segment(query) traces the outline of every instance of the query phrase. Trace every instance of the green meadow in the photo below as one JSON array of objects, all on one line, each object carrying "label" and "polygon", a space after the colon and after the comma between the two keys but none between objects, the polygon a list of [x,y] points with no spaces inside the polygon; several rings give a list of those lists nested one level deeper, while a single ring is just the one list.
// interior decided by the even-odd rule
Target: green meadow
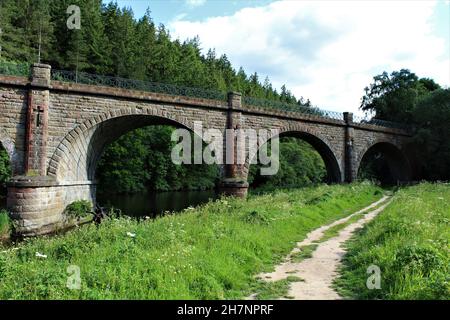
[{"label": "green meadow", "polygon": [[[196,208],[189,208],[181,213],[168,215],[152,220],[136,220],[123,217],[111,218],[98,225],[85,225],[61,235],[29,239],[1,249],[0,258],[0,299],[225,299],[242,298],[259,290],[267,293],[267,288],[262,288],[255,275],[264,271],[269,271],[289,253],[298,241],[303,240],[309,231],[348,215],[381,198],[383,191],[378,187],[369,183],[344,185],[325,185],[293,190],[283,190],[263,195],[254,195],[246,199],[223,198]],[[80,289],[69,289],[67,285],[75,283],[79,269]]]}]

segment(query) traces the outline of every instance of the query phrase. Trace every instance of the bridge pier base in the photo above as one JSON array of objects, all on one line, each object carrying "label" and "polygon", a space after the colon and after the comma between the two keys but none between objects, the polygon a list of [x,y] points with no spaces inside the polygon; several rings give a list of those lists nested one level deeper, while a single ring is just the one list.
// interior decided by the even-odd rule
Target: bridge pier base
[{"label": "bridge pier base", "polygon": [[7,206],[12,218],[14,222],[14,233],[18,236],[25,237],[41,235],[55,232],[59,230],[67,228],[89,219],[89,218],[81,220],[74,217],[67,216],[64,212],[68,204],[77,200],[84,199],[95,203],[95,185],[91,182],[61,183],[48,176],[19,176],[13,178],[8,184],[8,189]]},{"label": "bridge pier base", "polygon": [[219,193],[224,195],[227,196],[233,196],[241,198],[245,198],[247,195],[249,185],[248,182],[244,181],[243,179],[235,178],[227,178],[223,180],[219,186]]}]

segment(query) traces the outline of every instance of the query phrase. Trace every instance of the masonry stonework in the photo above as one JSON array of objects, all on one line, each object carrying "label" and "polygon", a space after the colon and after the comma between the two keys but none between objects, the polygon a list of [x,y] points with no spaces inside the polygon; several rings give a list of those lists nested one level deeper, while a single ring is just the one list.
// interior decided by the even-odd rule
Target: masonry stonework
[{"label": "masonry stonework", "polygon": [[[88,200],[95,204],[95,170],[104,148],[124,134],[137,128],[158,124],[166,124],[194,130],[194,121],[201,121],[204,129],[219,129],[226,138],[226,129],[277,129],[279,136],[291,136],[303,139],[311,144],[321,155],[326,165],[329,182],[337,183],[355,180],[363,156],[372,148],[379,146],[392,158],[393,163],[401,161],[404,167],[414,168],[412,158],[407,156],[410,136],[406,131],[365,124],[355,124],[350,114],[344,115],[344,120],[337,120],[299,113],[266,109],[243,104],[240,93],[229,93],[228,102],[106,87],[92,86],[50,80],[51,67],[46,65],[34,64],[31,79],[0,75],[0,141],[10,157],[14,175],[8,186],[8,207],[20,235],[29,236],[50,233],[71,223],[64,214],[67,205],[77,200]],[[221,170],[223,179],[218,189],[227,195],[246,196],[248,187],[247,179],[251,160],[248,156],[242,164],[225,165]],[[231,156],[236,159],[237,136],[229,146]],[[413,177],[413,170],[407,169],[399,179],[409,179]],[[259,148],[272,137],[259,142]],[[227,150],[223,149],[224,158]]]}]

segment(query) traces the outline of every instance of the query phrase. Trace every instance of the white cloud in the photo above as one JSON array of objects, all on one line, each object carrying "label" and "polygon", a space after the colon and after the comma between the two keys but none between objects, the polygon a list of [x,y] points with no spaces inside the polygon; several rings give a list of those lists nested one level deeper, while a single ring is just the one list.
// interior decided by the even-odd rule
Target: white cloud
[{"label": "white cloud", "polygon": [[442,85],[450,86],[450,58],[445,45],[445,40],[432,34],[431,19],[436,2],[427,1],[396,2],[379,1],[375,2],[363,1],[338,2],[318,1],[314,2],[300,1],[278,1],[265,6],[253,8],[245,8],[230,16],[211,17],[203,21],[193,21],[174,20],[169,25],[172,34],[182,39],[199,35],[204,50],[215,48],[218,54],[226,53],[236,68],[242,65],[248,73],[257,71],[263,79],[267,74],[276,87],[286,84],[296,95],[311,99],[314,104],[333,110],[357,112],[364,87],[370,83],[373,76],[385,70],[389,72],[403,68],[409,68],[419,76],[432,78]]},{"label": "white cloud", "polygon": [[205,4],[206,0],[186,0],[186,2],[189,6],[194,7],[203,6],[201,5]]}]

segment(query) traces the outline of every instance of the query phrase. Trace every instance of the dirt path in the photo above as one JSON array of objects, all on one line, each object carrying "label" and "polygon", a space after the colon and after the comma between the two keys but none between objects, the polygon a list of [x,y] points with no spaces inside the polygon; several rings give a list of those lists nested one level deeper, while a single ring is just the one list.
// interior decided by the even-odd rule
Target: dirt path
[{"label": "dirt path", "polygon": [[[367,207],[345,218],[336,221],[328,225],[316,229],[308,234],[306,239],[298,243],[296,248],[289,254],[284,262],[276,267],[274,272],[259,275],[260,278],[266,281],[276,281],[284,279],[290,276],[295,276],[300,278],[304,281],[292,282],[290,288],[288,295],[291,299],[306,300],[315,300],[342,299],[331,287],[333,280],[337,274],[338,267],[346,251],[342,246],[345,242],[349,240],[355,231],[374,218],[390,203],[389,196],[384,196],[383,198]],[[313,244],[319,241],[323,236],[325,231],[332,227],[346,222],[354,215],[367,212],[362,218],[355,222],[350,224],[341,230],[337,236],[318,244],[316,250],[312,253],[312,257],[299,262],[292,262],[291,256],[301,250],[299,248],[304,246]],[[249,299],[255,299],[253,294]]]}]

